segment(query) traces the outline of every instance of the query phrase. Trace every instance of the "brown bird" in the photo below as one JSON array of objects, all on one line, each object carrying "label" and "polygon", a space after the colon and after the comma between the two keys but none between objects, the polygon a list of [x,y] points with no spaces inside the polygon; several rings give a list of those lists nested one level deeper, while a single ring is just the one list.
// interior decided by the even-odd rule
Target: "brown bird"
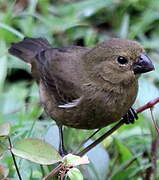
[{"label": "brown bird", "polygon": [[[38,83],[39,85],[41,102],[43,105],[45,110],[56,122],[59,127],[62,136],[62,125],[71,126],[69,127],[84,129],[95,129],[104,127],[119,120],[123,117],[126,123],[133,122],[136,115],[134,111],[131,107],[136,98],[138,89],[138,80],[139,74],[147,72],[155,69],[149,58],[145,55],[145,51],[139,43],[135,41],[115,38],[103,42],[94,47],[88,47],[72,46],[60,48],[52,48],[46,39],[40,38],[24,38],[23,41],[16,43],[12,43],[9,51],[12,55],[16,56],[32,65],[32,74]],[[63,142],[61,142],[59,147],[63,148]]]}]

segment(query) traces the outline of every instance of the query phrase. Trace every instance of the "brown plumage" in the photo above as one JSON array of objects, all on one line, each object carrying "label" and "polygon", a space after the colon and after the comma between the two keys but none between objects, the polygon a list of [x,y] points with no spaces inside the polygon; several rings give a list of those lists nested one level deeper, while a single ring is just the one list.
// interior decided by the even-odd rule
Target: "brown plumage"
[{"label": "brown plumage", "polygon": [[138,89],[138,74],[153,70],[154,68],[150,60],[144,55],[145,53],[144,49],[135,41],[114,38],[103,42],[92,48],[75,46],[60,48],[52,48],[46,39],[39,38],[24,38],[23,42],[13,43],[9,51],[11,54],[18,57],[32,65],[32,73],[39,85],[41,101],[47,113],[56,121],[58,125],[64,125],[84,129],[94,129],[103,127],[121,119],[124,116],[135,101]]}]

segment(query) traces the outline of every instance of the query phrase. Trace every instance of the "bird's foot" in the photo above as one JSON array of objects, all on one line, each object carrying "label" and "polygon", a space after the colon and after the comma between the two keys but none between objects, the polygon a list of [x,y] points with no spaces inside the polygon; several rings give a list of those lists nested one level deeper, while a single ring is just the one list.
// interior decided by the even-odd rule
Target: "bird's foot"
[{"label": "bird's foot", "polygon": [[131,107],[127,113],[123,118],[123,120],[125,123],[126,124],[131,124],[129,123],[133,124],[135,122],[135,118],[137,120],[138,119],[137,112]]},{"label": "bird's foot", "polygon": [[69,153],[63,148],[59,148],[59,154],[63,157],[67,155]]}]

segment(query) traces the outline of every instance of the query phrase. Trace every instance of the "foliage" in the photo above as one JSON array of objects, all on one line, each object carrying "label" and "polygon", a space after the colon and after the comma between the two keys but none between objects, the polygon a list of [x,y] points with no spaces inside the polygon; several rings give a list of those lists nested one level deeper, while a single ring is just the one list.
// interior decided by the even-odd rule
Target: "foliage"
[{"label": "foliage", "polygon": [[[52,145],[56,146],[59,139],[54,121],[50,120],[44,113],[39,104],[38,88],[34,81],[30,75],[30,69],[27,64],[8,54],[9,43],[21,40],[24,36],[37,37],[41,36],[46,38],[55,47],[59,47],[73,44],[85,46],[91,46],[110,37],[119,37],[139,40],[146,49],[150,57],[155,64],[156,70],[140,78],[140,85],[139,94],[135,106],[138,107],[159,95],[158,87],[159,85],[159,71],[158,67],[159,63],[159,54],[158,50],[159,46],[159,0],[152,1],[146,0],[127,0],[123,1],[117,0],[82,0],[78,1],[64,0],[53,1],[45,0],[33,0],[27,1],[23,0],[14,2],[9,0],[4,1],[0,0],[0,45],[1,49],[0,58],[0,122],[9,122],[11,125],[10,137],[13,144],[17,141],[26,138],[38,138],[44,140]],[[132,180],[143,179],[151,174],[155,179],[159,178],[159,172],[156,167],[159,162],[156,148],[154,144],[159,144],[155,129],[151,119],[151,113],[147,111],[139,115],[139,120],[133,125],[123,126],[110,137],[103,141],[103,143],[88,153],[90,164],[80,167],[81,171],[84,177],[89,180],[93,177],[98,180],[102,180],[106,179],[115,180],[131,179]],[[54,168],[52,165],[46,166],[41,166],[19,158],[16,158],[23,179],[37,179],[41,178]],[[7,177],[17,179],[17,175],[12,161],[11,154],[7,151],[3,156],[5,140],[0,138],[0,177]],[[66,127],[64,128],[66,147],[73,151],[84,138],[92,133],[92,131],[81,130],[77,130]],[[153,110],[155,119],[158,120],[159,111],[157,105]],[[104,133],[110,127],[106,127],[100,131],[97,137]],[[6,134],[9,129],[5,128],[3,133]],[[76,176],[70,172],[70,176]],[[76,170],[77,174],[80,172]]]}]

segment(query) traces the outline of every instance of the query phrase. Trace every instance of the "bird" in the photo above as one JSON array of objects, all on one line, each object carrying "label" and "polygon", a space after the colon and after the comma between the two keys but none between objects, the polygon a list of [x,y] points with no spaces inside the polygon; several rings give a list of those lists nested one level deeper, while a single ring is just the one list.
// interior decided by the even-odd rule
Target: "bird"
[{"label": "bird", "polygon": [[138,79],[142,73],[145,73],[154,70],[154,66],[152,62],[148,57],[143,47],[137,41],[117,38],[111,38],[100,43],[93,47],[71,46],[56,48],[52,47],[50,43],[45,39],[40,37],[36,38],[25,37],[22,41],[11,43],[11,47],[8,49],[10,54],[17,57],[31,65],[31,72],[37,83],[38,83],[41,103],[47,113],[58,124],[61,139],[60,144],[60,154],[65,154],[62,129],[62,125],[80,129],[98,129],[109,125],[120,120],[122,117],[126,124],[133,123],[137,116],[132,106],[134,104],[138,90]]}]

